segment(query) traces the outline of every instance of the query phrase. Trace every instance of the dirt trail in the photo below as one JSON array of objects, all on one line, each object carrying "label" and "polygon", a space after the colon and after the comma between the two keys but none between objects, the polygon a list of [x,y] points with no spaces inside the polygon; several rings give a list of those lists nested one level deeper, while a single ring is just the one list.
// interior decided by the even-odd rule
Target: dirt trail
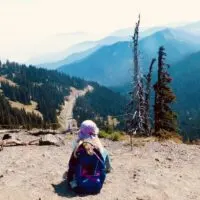
[{"label": "dirt trail", "polygon": [[71,90],[70,95],[65,98],[66,99],[62,108],[60,115],[58,117],[59,124],[61,125],[60,130],[63,131],[67,130],[67,129],[71,128],[72,124],[74,120],[73,119],[73,108],[75,104],[77,98],[81,96],[84,96],[87,92],[91,92],[93,89],[93,87],[88,85],[84,90],[78,90],[72,87],[70,88]]},{"label": "dirt trail", "polygon": [[[103,141],[110,153],[113,167],[113,171],[107,175],[106,181],[100,194],[93,196],[80,197],[69,191],[63,178],[63,173],[67,170],[67,165],[71,152],[71,147],[72,139],[67,139],[65,135],[65,146],[58,147],[50,146],[5,147],[0,154],[0,200],[58,200],[71,199],[78,200],[82,199],[87,200],[174,200],[200,200],[200,146],[193,145],[177,144],[170,142],[161,143],[155,142],[151,142],[144,143],[136,142],[132,152],[125,142],[113,142],[105,140]],[[33,139],[33,136],[24,135],[19,133],[19,136],[25,140]]]}]

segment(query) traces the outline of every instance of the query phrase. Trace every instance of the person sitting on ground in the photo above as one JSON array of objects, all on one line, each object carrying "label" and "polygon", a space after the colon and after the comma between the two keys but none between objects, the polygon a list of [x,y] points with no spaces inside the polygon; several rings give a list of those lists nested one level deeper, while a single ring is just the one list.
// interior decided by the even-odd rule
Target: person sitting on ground
[{"label": "person sitting on ground", "polygon": [[99,132],[99,128],[97,127],[96,123],[95,123],[91,120],[86,120],[82,122],[79,133],[78,132],[78,137],[76,141],[75,141],[73,145],[74,149],[74,153],[75,152],[78,146],[84,141],[86,141],[92,144],[99,149],[104,159],[106,167],[106,172],[108,173],[111,171],[111,167],[110,160],[108,152],[103,146],[98,136]]},{"label": "person sitting on ground", "polygon": [[[87,163],[88,165],[89,161],[80,161],[81,159],[83,160],[87,157],[88,160],[92,160],[92,155],[95,161],[95,158],[100,165],[98,166],[102,169],[99,170],[103,173],[110,172],[111,170],[110,158],[109,157],[108,152],[103,146],[101,142],[98,137],[99,130],[97,126],[94,122],[90,120],[87,120],[82,122],[79,133],[78,132],[78,137],[74,143],[73,148],[73,152],[70,159],[69,164],[69,169],[67,174],[67,178],[69,186],[72,188],[76,186],[77,186],[77,182],[76,178],[77,166],[81,163],[79,162]],[[90,169],[94,168],[96,172],[96,167],[94,166],[89,166]],[[105,174],[104,177],[102,175],[102,185],[103,183],[105,178]],[[84,154],[79,153],[84,151],[86,153]],[[83,190],[87,190],[86,186]],[[81,158],[80,159],[80,154],[83,157]],[[84,168],[81,165],[81,169]],[[87,179],[83,180],[87,182]]]}]

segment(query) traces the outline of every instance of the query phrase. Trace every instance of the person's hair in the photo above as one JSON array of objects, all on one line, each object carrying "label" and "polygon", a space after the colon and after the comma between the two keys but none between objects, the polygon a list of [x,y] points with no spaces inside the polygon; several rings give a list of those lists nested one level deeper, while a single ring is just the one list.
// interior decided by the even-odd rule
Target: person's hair
[{"label": "person's hair", "polygon": [[74,155],[76,155],[76,152],[81,144],[85,142],[88,143],[92,144],[92,145],[100,151],[100,153],[103,153],[103,149],[104,149],[102,144],[99,138],[98,137],[98,136],[95,137],[87,139],[84,139],[78,140],[76,146],[74,150]]}]

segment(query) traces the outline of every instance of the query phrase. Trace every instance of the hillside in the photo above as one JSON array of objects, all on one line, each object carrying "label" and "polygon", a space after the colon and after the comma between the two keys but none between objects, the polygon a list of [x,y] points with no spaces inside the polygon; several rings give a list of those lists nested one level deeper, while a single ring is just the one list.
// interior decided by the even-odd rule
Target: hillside
[{"label": "hillside", "polygon": [[93,92],[88,93],[84,96],[81,97],[77,99],[75,106],[73,110],[74,118],[78,120],[78,124],[79,126],[81,122],[87,118],[94,119],[92,120],[96,121],[99,126],[102,130],[105,126],[104,120],[102,119],[107,119],[108,113],[112,113],[111,117],[112,116],[115,116],[119,121],[120,123],[117,128],[124,128],[123,125],[124,121],[123,117],[117,115],[124,114],[125,110],[125,106],[127,105],[127,100],[124,96],[120,96],[119,93],[112,93],[112,95],[111,95],[110,89],[104,88],[104,87],[97,84],[93,84],[94,89]]},{"label": "hillside", "polygon": [[185,57],[184,59],[172,66],[170,72],[173,78],[172,86],[177,96],[177,102],[175,106],[175,107],[178,111],[181,125],[182,129],[186,132],[184,136],[187,138],[189,134],[193,139],[198,138],[200,137],[199,131],[200,129],[199,123],[200,117],[200,101],[199,103],[200,95],[200,85],[199,81],[200,65],[200,52],[198,52]]},{"label": "hillside", "polygon": [[[66,182],[63,176],[67,169],[67,164],[71,154],[71,150],[72,139],[65,138],[65,145],[60,147],[48,146],[5,147],[0,154],[1,158],[0,173],[0,199],[19,200],[62,200],[70,198],[77,200],[83,199],[86,200],[100,200],[104,199],[111,200],[177,200],[199,200],[200,193],[199,189],[200,181],[200,170],[199,166],[200,158],[200,150],[199,146],[194,145],[176,144],[170,141],[161,143],[139,139],[135,139],[133,151],[132,152],[126,142],[114,142],[106,140],[102,141],[110,153],[113,169],[111,173],[107,175],[106,181],[100,194],[96,195],[82,196],[77,196],[68,189]],[[24,133],[17,133],[16,136],[24,141],[37,138]]]},{"label": "hillside", "polygon": [[[55,128],[58,127],[58,121],[57,117],[59,114],[64,103],[65,97],[69,95],[72,87],[78,90],[78,89],[82,90],[89,85],[94,88],[94,91],[98,90],[99,85],[93,82],[89,82],[82,80],[78,78],[70,77],[64,74],[59,73],[56,71],[50,71],[43,69],[39,69],[35,67],[31,66],[20,65],[16,63],[7,61],[5,64],[0,64],[0,77],[2,77],[0,80],[0,88],[2,92],[1,98],[5,105],[3,110],[1,113],[1,122],[5,125],[9,125],[16,126],[20,125],[31,128],[32,127],[48,127],[50,126]],[[105,112],[104,119],[105,119],[107,115],[119,114],[123,111],[122,106],[124,98],[118,94],[111,91],[104,87],[101,87],[101,95],[108,94],[109,92],[109,97],[105,96],[105,100],[107,98],[118,97],[113,99],[113,103],[120,106],[116,107],[115,113],[112,109],[109,109],[113,105],[105,104],[100,108]],[[91,110],[96,110],[99,105],[101,100],[97,98],[92,93],[92,98],[98,103],[90,106]],[[19,117],[14,117],[14,112],[24,113],[26,120]],[[34,101],[33,112],[26,112],[27,106],[30,110],[31,105]],[[97,113],[98,116],[101,113]],[[39,124],[36,126],[37,122]]]},{"label": "hillside", "polygon": [[[58,70],[63,72],[67,74],[83,78],[89,80],[96,81],[101,84],[108,86],[120,86],[130,81],[130,72],[132,65],[132,59],[131,42],[119,42],[110,46],[105,46],[94,52],[86,58],[71,64],[61,66]],[[180,60],[186,55],[196,51],[200,48],[198,43],[191,43],[191,40],[187,39],[192,36],[187,33],[178,31],[171,29],[165,29],[155,33],[145,38],[140,41],[141,63],[143,70],[146,71],[149,65],[152,58],[156,56],[159,46],[164,45],[168,54],[169,63],[174,63]]]}]

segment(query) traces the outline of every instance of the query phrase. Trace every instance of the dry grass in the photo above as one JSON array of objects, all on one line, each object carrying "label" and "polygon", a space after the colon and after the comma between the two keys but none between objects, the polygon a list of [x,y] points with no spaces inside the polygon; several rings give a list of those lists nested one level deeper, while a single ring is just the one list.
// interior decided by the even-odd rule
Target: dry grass
[{"label": "dry grass", "polygon": [[[160,143],[167,141],[172,141],[177,144],[182,144],[183,142],[182,137],[177,134],[168,132],[168,134],[167,135],[163,135],[159,137],[152,136],[148,137],[138,136],[133,136],[132,141],[132,145],[136,147],[140,147],[145,146],[146,143],[153,142],[162,142]],[[123,136],[123,140],[127,142],[124,144],[129,146],[131,145],[131,141],[130,136],[126,134],[126,135]]]},{"label": "dry grass", "polygon": [[17,84],[12,81],[8,79],[3,76],[0,76],[0,82],[6,83],[7,84],[13,87],[17,87]]},{"label": "dry grass", "polygon": [[165,130],[161,130],[154,135],[157,136],[159,142],[160,141],[170,140],[178,144],[184,143],[183,142],[183,140],[182,135],[181,137],[178,133],[174,132],[170,132]]},{"label": "dry grass", "polygon": [[[138,137],[136,136],[132,138],[132,145],[136,147],[141,147],[145,145],[146,143],[150,142],[154,142],[158,140],[156,137]],[[131,145],[130,135],[129,137],[127,134],[126,139],[127,143],[128,141],[127,145]]]},{"label": "dry grass", "polygon": [[31,113],[33,112],[34,114],[39,115],[42,119],[43,117],[42,113],[37,110],[37,104],[38,106],[37,102],[33,101],[31,101],[31,105],[26,105],[19,102],[16,102],[9,100],[9,102],[11,106],[11,107],[19,109],[25,109],[26,112]]}]

